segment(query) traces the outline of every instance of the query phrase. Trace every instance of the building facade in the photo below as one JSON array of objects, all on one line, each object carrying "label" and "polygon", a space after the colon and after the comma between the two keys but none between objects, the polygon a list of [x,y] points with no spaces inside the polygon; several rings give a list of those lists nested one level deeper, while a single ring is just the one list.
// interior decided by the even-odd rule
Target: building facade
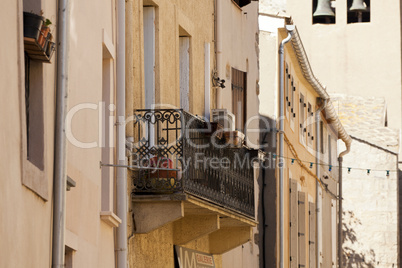
[{"label": "building facade", "polygon": [[[128,218],[129,242],[129,263],[131,267],[189,267],[198,263],[192,256],[202,255],[217,267],[227,267],[234,256],[230,251],[244,244],[254,250],[255,254],[248,265],[258,266],[258,248],[254,240],[256,229],[257,180],[260,172],[258,166],[258,134],[247,129],[258,127],[258,103],[257,93],[258,71],[258,44],[256,39],[258,31],[258,3],[249,1],[156,1],[128,1],[126,8],[127,29],[126,34],[126,113],[133,118],[127,125],[130,155],[129,163],[134,167],[129,170],[129,191],[130,201]],[[218,120],[220,125],[208,123]],[[227,252],[228,256],[223,259],[222,254]]]},{"label": "building facade", "polygon": [[[266,105],[260,107],[260,113],[276,123],[267,137],[268,153],[275,158],[276,165],[266,172],[273,174],[276,179],[265,178],[265,187],[261,190],[265,197],[261,204],[264,215],[260,221],[260,251],[265,253],[260,257],[261,267],[279,267],[283,266],[296,267],[300,265],[314,267],[337,267],[337,244],[338,217],[337,213],[338,183],[337,157],[339,153],[337,146],[338,139],[345,143],[347,148],[350,148],[351,140],[340,122],[327,92],[314,75],[310,66],[297,29],[286,31],[283,27],[289,23],[289,19],[260,13],[260,55],[261,89],[260,101]],[[282,153],[280,147],[280,132],[283,132],[284,139]],[[279,68],[275,68],[270,62],[274,58],[278,59]],[[281,174],[278,161],[283,156],[283,173]],[[281,44],[287,37],[291,41],[281,50]],[[277,55],[278,51],[283,51],[283,59]],[[281,98],[283,98],[283,115],[281,115]],[[283,119],[283,131],[279,121]],[[272,211],[276,211],[276,217],[272,217]],[[280,218],[283,212],[283,224]],[[281,197],[283,202],[281,207]]]},{"label": "building facade", "polygon": [[[115,1],[99,1],[96,6],[80,1],[69,1],[67,12],[68,31],[65,39],[68,46],[67,58],[59,58],[61,49],[58,29],[63,22],[59,19],[57,2],[23,0],[2,2],[2,21],[9,24],[7,31],[10,38],[1,42],[2,53],[1,74],[2,114],[7,116],[1,116],[1,134],[4,147],[1,153],[4,171],[1,181],[0,204],[4,216],[1,225],[1,267],[59,267],[60,263],[52,263],[53,231],[59,227],[54,225],[54,176],[61,170],[55,170],[55,152],[58,145],[55,137],[56,121],[56,112],[60,107],[57,96],[59,89],[58,79],[65,79],[68,75],[68,86],[65,133],[67,152],[65,156],[66,164],[65,215],[61,220],[63,227],[62,243],[66,267],[114,267],[114,229],[120,220],[115,214],[113,202],[113,170],[105,172],[99,168],[99,161],[112,162],[114,142],[109,143],[107,150],[102,142],[102,122],[105,98],[113,102],[115,97],[116,21]],[[60,59],[69,63],[64,71],[60,70]]]}]

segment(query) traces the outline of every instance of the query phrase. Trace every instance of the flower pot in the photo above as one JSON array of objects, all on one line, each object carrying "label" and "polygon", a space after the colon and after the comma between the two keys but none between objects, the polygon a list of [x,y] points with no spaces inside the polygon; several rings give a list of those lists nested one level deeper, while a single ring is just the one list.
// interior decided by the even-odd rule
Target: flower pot
[{"label": "flower pot", "polygon": [[42,26],[41,29],[38,39],[38,42],[41,47],[45,50],[46,50],[47,46],[48,37],[50,29],[48,26]]},{"label": "flower pot", "polygon": [[38,40],[40,32],[41,31],[44,20],[44,18],[43,17],[32,13],[25,12],[23,13],[24,29],[24,37],[32,38],[36,40]]},{"label": "flower pot", "polygon": [[238,131],[227,131],[229,132],[224,132],[224,136],[226,141],[226,143],[233,145],[235,147],[241,147],[243,144],[245,136],[242,132]]},{"label": "flower pot", "polygon": [[[156,156],[152,158],[151,158],[149,163],[149,167],[172,169],[173,169],[173,162],[171,159],[164,157],[160,157]],[[177,171],[173,170],[167,170],[151,169],[150,172],[150,178],[177,178]]]}]

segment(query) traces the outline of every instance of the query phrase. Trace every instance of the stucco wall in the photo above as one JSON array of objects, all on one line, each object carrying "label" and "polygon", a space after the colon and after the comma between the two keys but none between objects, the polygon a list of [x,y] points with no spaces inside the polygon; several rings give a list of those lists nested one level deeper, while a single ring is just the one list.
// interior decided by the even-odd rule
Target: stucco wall
[{"label": "stucco wall", "polygon": [[[399,258],[398,253],[398,180],[397,173],[393,171],[397,169],[397,156],[393,154],[377,148],[368,144],[354,140],[353,143],[353,150],[344,157],[344,167],[352,167],[371,168],[370,175],[367,175],[367,170],[351,169],[350,174],[344,171],[343,180],[343,208],[344,212],[343,221],[344,244],[343,245],[344,257],[347,264],[352,263],[364,265],[368,267],[398,267]],[[375,171],[375,169],[382,170],[392,170],[388,178],[385,171]]]},{"label": "stucco wall", "polygon": [[[45,148],[44,171],[39,171],[41,178],[30,188],[23,185],[24,174],[26,179],[35,180],[31,174],[26,174],[24,166],[29,163],[26,153],[25,120],[24,46],[23,41],[23,13],[24,7],[22,1],[2,1],[0,5],[0,20],[5,27],[3,33],[8,37],[0,39],[0,79],[1,83],[0,92],[1,96],[0,101],[0,144],[1,148],[0,157],[2,172],[0,179],[0,208],[2,212],[0,228],[0,258],[2,267],[50,267],[51,242],[52,204],[51,200],[52,192],[53,160],[52,162],[53,144],[54,108],[53,104],[54,92],[54,64],[43,64],[43,74],[45,87],[43,88],[45,95],[43,108],[47,118],[45,122],[46,134],[48,138]],[[42,8],[46,16],[52,19],[56,10],[55,3],[46,3]]]},{"label": "stucco wall", "polygon": [[[204,115],[204,49],[205,43],[210,43],[210,75],[214,67],[214,46],[213,42],[214,36],[214,1],[166,1],[156,0],[154,1],[127,1],[126,19],[127,17],[126,40],[127,51],[126,60],[127,109],[127,114],[132,114],[133,109],[140,109],[145,107],[144,62],[143,17],[143,6],[154,6],[156,14],[155,27],[155,55],[156,59],[155,66],[155,100],[157,104],[161,104],[167,107],[180,107],[180,81],[179,58],[179,36],[184,34],[179,30],[180,26],[185,31],[185,35],[190,37],[190,88],[189,107],[192,114]],[[213,92],[211,88],[211,109],[216,105]],[[127,129],[130,131],[131,125]]]},{"label": "stucco wall", "polygon": [[[58,24],[56,2],[36,1],[27,1],[2,2],[1,21],[9,26],[5,30],[8,37],[0,42],[1,51],[0,80],[3,85],[0,90],[2,97],[0,122],[2,147],[1,156],[3,175],[0,181],[0,205],[3,215],[0,230],[0,258],[2,267],[51,267],[52,233],[53,165],[56,80],[57,48],[49,64],[31,60],[32,65],[43,70],[40,78],[36,72],[34,79],[40,80],[38,90],[43,90],[43,115],[35,113],[31,116],[43,116],[44,166],[43,171],[35,170],[26,155],[27,151],[25,111],[24,51],[23,30],[23,11],[39,13],[43,10],[43,16],[51,20],[51,31],[56,42]],[[66,208],[67,212],[65,244],[73,249],[73,264],[79,267],[112,267],[114,263],[114,250],[113,229],[100,220],[101,185],[99,164],[100,156],[100,148],[84,149],[67,141],[68,153],[67,173],[77,184],[67,195]],[[102,30],[107,33],[113,45],[115,33],[114,2],[104,0],[95,5],[78,1],[70,1],[69,12],[69,98],[68,110],[80,103],[98,104],[102,97]],[[72,129],[74,136],[82,142],[98,142],[98,110],[81,111],[73,118]],[[30,129],[39,129],[41,125],[30,125]]]},{"label": "stucco wall", "polygon": [[[219,68],[218,73],[221,79],[225,79],[225,84],[226,88],[221,89],[221,99],[222,107],[217,107],[227,109],[233,111],[232,103],[231,68],[234,68],[243,72],[247,72],[247,89],[246,120],[249,119],[248,129],[258,130],[259,126],[259,121],[257,117],[259,113],[260,101],[258,97],[260,90],[257,83],[259,82],[259,68],[258,57],[259,53],[258,40],[258,2],[253,1],[249,4],[240,8],[230,0],[223,0],[221,4],[221,28],[222,36],[218,38],[222,45],[220,70]],[[246,133],[247,137],[247,142],[250,147],[257,147],[259,143],[259,133],[251,130]]]}]

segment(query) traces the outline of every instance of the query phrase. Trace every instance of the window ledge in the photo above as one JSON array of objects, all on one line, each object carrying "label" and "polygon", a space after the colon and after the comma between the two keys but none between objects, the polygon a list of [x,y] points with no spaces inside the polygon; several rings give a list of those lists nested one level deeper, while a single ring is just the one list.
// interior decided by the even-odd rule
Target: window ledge
[{"label": "window ledge", "polygon": [[110,226],[113,227],[118,227],[121,222],[121,219],[115,214],[111,211],[102,211],[101,210],[100,215],[101,220],[102,220]]}]

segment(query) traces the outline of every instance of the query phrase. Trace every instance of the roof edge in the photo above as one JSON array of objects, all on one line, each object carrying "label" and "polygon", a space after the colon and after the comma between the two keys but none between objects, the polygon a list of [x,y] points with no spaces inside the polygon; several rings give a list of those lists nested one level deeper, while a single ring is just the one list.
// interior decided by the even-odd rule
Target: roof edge
[{"label": "roof edge", "polygon": [[313,72],[310,64],[305,50],[296,26],[293,32],[293,37],[291,40],[292,47],[295,52],[301,69],[304,77],[310,84],[314,89],[320,97],[326,101],[325,110],[327,116],[327,120],[337,126],[338,137],[345,143],[346,147],[346,151],[341,153],[340,157],[349,152],[351,147],[352,139],[348,134],[340,121],[335,109],[330,99],[329,95],[326,91],[325,87],[315,76]]}]

